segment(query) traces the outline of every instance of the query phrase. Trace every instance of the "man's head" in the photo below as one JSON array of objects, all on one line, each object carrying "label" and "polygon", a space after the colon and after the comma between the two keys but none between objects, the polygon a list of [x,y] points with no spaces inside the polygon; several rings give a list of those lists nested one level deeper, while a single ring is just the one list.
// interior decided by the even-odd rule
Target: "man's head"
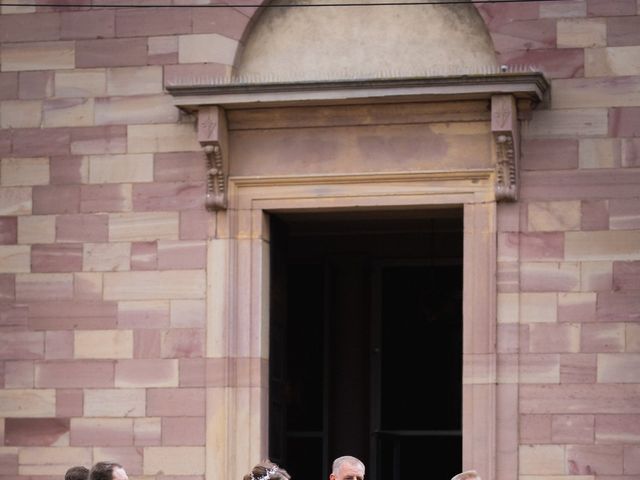
[{"label": "man's head", "polygon": [[92,468],[89,475],[89,480],[128,480],[128,477],[122,465],[115,462],[97,462]]},{"label": "man's head", "polygon": [[481,480],[481,478],[478,472],[474,470],[469,470],[458,474],[454,476],[451,480]]},{"label": "man's head", "polygon": [[87,480],[89,476],[89,468],[82,466],[75,466],[68,469],[65,474],[65,480]]},{"label": "man's head", "polygon": [[334,460],[332,468],[332,472],[330,476],[330,480],[363,480],[365,473],[365,466],[358,458],[351,456],[343,456]]}]

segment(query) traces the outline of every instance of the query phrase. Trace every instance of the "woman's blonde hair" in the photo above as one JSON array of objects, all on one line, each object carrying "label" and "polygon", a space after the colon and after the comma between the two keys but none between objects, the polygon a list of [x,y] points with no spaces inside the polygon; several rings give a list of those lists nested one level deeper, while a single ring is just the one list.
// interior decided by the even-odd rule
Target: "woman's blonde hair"
[{"label": "woman's blonde hair", "polygon": [[284,469],[269,460],[264,460],[264,461],[254,466],[251,471],[243,477],[243,480],[290,480],[291,478],[290,474]]}]

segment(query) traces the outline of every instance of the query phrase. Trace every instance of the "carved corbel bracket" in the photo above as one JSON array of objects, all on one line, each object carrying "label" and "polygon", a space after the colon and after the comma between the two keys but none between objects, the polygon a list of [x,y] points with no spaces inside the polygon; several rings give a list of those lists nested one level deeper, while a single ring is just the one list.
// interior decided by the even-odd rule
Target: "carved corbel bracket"
[{"label": "carved corbel bracket", "polygon": [[208,210],[213,211],[226,209],[227,205],[228,154],[228,133],[225,113],[223,109],[217,106],[206,106],[198,109],[198,140],[204,150],[207,160],[207,189],[205,206]]},{"label": "carved corbel bracket", "polygon": [[497,201],[516,201],[518,197],[519,155],[519,137],[516,102],[513,95],[493,95],[491,99],[491,128],[494,141],[495,163],[495,196]]}]

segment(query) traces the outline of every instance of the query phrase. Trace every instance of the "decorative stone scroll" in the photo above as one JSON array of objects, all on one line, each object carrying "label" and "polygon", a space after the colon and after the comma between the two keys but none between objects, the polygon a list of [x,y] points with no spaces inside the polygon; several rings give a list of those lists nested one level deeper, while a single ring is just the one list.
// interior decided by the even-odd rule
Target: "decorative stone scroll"
[{"label": "decorative stone scroll", "polygon": [[491,127],[495,148],[495,196],[497,201],[516,201],[518,197],[518,182],[519,138],[516,102],[514,95],[492,95],[491,100]]},{"label": "decorative stone scroll", "polygon": [[211,211],[224,210],[227,206],[228,153],[226,116],[224,110],[218,106],[206,106],[198,109],[198,140],[207,156],[207,179],[206,208]]}]

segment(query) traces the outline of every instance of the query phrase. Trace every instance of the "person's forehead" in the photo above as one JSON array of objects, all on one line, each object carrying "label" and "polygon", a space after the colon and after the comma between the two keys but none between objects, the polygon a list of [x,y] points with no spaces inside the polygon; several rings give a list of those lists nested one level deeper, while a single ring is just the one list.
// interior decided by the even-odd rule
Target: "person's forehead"
[{"label": "person's forehead", "polygon": [[358,466],[354,465],[345,464],[340,468],[339,472],[340,476],[344,477],[345,476],[357,476],[362,477],[363,475],[362,468]]}]

